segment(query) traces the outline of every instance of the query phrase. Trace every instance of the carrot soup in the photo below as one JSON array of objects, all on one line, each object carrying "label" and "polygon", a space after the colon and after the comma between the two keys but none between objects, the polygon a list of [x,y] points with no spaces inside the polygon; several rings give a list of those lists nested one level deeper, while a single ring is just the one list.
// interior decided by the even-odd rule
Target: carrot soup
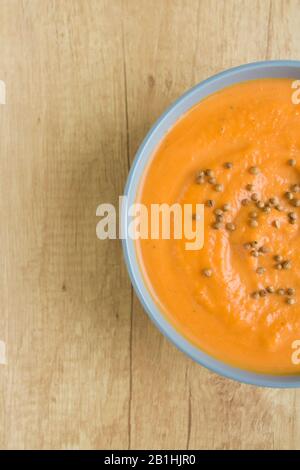
[{"label": "carrot soup", "polygon": [[262,79],[236,84],[211,95],[192,108],[171,128],[158,147],[145,173],[136,201],[150,207],[154,203],[205,204],[204,217],[204,247],[196,251],[186,251],[184,239],[145,239],[136,241],[137,255],[147,284],[156,302],[169,321],[192,343],[210,355],[231,365],[252,371],[276,374],[296,374],[300,372],[300,366],[292,362],[293,342],[300,339],[300,253],[299,232],[300,210],[300,107],[292,103],[292,79]]}]

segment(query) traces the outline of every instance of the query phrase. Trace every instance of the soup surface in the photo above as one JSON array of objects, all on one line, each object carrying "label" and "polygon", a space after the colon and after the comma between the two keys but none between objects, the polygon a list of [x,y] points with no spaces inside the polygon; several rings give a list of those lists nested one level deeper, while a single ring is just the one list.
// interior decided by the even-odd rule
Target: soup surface
[{"label": "soup surface", "polygon": [[204,351],[229,364],[250,370],[279,374],[300,373],[300,367],[295,360],[295,341],[300,340],[300,245],[299,241],[300,201],[300,105],[292,103],[292,79],[265,79],[246,82],[232,86],[210,96],[196,105],[171,128],[157,149],[145,173],[137,199],[149,207],[154,203],[204,204],[204,247],[195,251],[186,250],[186,240],[145,239],[137,241],[137,252],[146,282],[155,300],[169,320],[185,337]]}]

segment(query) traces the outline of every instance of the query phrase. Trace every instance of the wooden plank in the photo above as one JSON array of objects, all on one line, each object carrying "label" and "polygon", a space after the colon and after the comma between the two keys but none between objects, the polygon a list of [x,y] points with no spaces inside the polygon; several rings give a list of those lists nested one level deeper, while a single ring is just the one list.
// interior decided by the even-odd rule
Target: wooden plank
[{"label": "wooden plank", "polygon": [[[146,131],[165,107],[189,87],[222,69],[252,61],[278,57],[287,58],[297,55],[299,44],[294,36],[299,15],[299,2],[239,1],[157,1],[133,2],[129,0],[125,12],[126,36],[125,34],[129,132],[131,158]],[[261,389],[239,384],[219,377],[207,371],[183,356],[160,335],[142,312],[139,303],[135,300],[134,307],[132,361],[133,370],[131,444],[133,448],[173,448],[228,449],[259,448],[263,449],[297,447],[299,440],[299,422],[297,410],[296,392]],[[147,21],[148,11],[151,11],[151,20]],[[281,27],[283,17],[285,30]]]},{"label": "wooden plank", "polygon": [[8,350],[8,366],[0,366],[1,420],[6,426],[1,435],[1,448],[71,448],[128,447],[129,337],[131,289],[124,266],[119,242],[101,242],[96,239],[96,206],[102,202],[115,202],[122,190],[127,172],[123,66],[122,57],[122,32],[120,20],[121,2],[67,0],[63,2],[32,0],[20,1],[2,0],[0,7],[0,74],[7,84],[7,104],[1,108],[0,136],[2,147],[0,162],[2,231],[0,247],[4,278],[0,288],[2,303],[1,323]]}]

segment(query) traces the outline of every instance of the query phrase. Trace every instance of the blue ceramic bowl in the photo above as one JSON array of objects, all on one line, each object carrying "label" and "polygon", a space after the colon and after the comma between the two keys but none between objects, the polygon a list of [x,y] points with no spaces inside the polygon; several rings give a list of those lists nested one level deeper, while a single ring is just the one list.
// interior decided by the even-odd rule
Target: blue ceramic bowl
[{"label": "blue ceramic bowl", "polygon": [[[128,207],[135,202],[137,193],[143,172],[159,143],[178,119],[197,103],[209,95],[227,86],[247,80],[263,78],[291,78],[300,79],[300,61],[263,61],[244,65],[224,71],[200,83],[184,94],[173,104],[167,110],[158,120],[146,136],[137,153],[129,174],[124,194],[127,198]],[[150,317],[163,334],[181,350],[201,365],[223,376],[242,382],[259,386],[278,387],[285,388],[300,387],[300,375],[290,375],[282,376],[249,372],[229,365],[210,356],[193,345],[172,326],[156,305],[144,281],[137,259],[134,240],[125,237],[123,241],[124,255],[133,286],[144,308]],[[125,204],[122,208],[122,222],[126,234],[129,221]]]}]

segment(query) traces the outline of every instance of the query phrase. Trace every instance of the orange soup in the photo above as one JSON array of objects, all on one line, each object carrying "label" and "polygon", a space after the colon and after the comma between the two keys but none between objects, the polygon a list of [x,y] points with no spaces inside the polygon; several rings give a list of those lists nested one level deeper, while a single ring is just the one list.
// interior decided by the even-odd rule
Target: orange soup
[{"label": "orange soup", "polygon": [[196,105],[178,121],[161,142],[149,164],[138,194],[138,200],[149,207],[153,203],[205,203],[204,247],[196,251],[186,251],[185,240],[146,239],[137,241],[137,252],[146,282],[156,302],[172,324],[192,343],[211,355],[229,364],[253,371],[277,374],[299,374],[300,366],[292,360],[294,342],[300,339],[300,247],[299,239],[300,203],[300,106],[292,103],[292,79],[263,79],[236,84],[210,96]]}]

